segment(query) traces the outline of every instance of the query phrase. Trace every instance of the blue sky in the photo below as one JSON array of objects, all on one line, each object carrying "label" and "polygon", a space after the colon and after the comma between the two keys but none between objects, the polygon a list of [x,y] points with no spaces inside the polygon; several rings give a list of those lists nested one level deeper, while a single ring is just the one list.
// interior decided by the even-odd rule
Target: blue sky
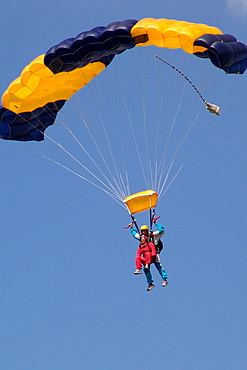
[{"label": "blue sky", "polygon": [[[136,84],[132,80],[139,58],[143,58],[143,91],[148,92],[145,103],[145,111],[150,122],[157,114],[157,101],[160,96],[164,96],[163,132],[166,123],[174,117],[181,95],[183,102],[175,128],[171,151],[176,150],[180,129],[190,122],[190,117],[200,113],[175,162],[174,174],[183,165],[182,169],[158,205],[157,212],[166,229],[161,259],[169,277],[169,286],[161,289],[161,280],[152,267],[156,287],[148,293],[144,276],[134,276],[134,259],[137,243],[124,228],[130,221],[128,212],[100,190],[43,157],[48,157],[65,165],[73,166],[62,151],[47,140],[41,143],[24,143],[1,141],[1,269],[1,342],[0,369],[7,369],[146,369],[246,369],[247,300],[246,287],[246,141],[247,137],[245,92],[246,76],[226,76],[206,62],[179,52],[175,54],[152,48],[143,56],[144,51],[134,50],[115,58],[108,71],[87,89],[78,94],[84,115],[100,143],[102,136],[98,129],[97,110],[90,99],[91,87],[100,105],[100,112],[104,117],[117,164],[123,163],[122,146],[128,149],[126,161],[134,191],[146,189],[136,156],[132,153],[133,139],[130,133],[120,131],[127,120],[117,103],[115,109],[105,108],[101,92],[116,74],[123,85],[124,96],[133,121],[137,127],[136,138],[142,140],[140,123],[143,116],[142,107],[136,101]],[[64,39],[94,27],[129,18],[159,17],[176,19],[213,25],[247,43],[246,29],[247,1],[157,1],[93,1],[89,3],[81,1],[25,1],[25,6],[19,1],[1,3],[1,78],[0,85],[2,93],[30,61]],[[178,65],[203,91],[207,100],[221,106],[221,116],[217,117],[207,112],[195,92],[182,78],[153,59],[155,53]],[[67,103],[55,126],[46,130],[49,136],[71,148],[71,138],[61,124],[64,120],[77,135],[78,125],[74,108]],[[98,155],[80,125],[78,136],[83,144],[88,143],[94,157]],[[155,89],[165,75],[165,89]],[[76,148],[77,159],[83,160],[82,151]],[[139,215],[141,222],[147,223],[147,215]],[[151,80],[151,70],[156,73],[156,81]],[[113,115],[113,127],[108,116],[109,112]]]}]

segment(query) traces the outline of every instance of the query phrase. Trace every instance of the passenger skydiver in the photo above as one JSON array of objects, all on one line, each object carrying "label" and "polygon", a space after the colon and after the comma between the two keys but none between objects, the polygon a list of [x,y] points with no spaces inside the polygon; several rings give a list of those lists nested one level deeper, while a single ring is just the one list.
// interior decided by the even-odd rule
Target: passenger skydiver
[{"label": "passenger skydiver", "polygon": [[142,265],[144,265],[144,270],[149,270],[150,266],[151,263],[155,261],[157,253],[153,242],[149,241],[148,242],[149,237],[142,234],[140,238],[140,242],[139,246],[137,250],[135,261],[136,265],[136,270],[133,274],[141,274],[142,272]]}]

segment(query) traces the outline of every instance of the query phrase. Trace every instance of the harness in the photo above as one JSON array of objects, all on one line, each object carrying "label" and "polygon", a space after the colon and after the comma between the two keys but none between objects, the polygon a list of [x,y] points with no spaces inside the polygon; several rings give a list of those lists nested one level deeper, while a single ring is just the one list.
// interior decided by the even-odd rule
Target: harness
[{"label": "harness", "polygon": [[[150,208],[150,227],[148,235],[148,242],[152,242],[155,246],[157,254],[160,254],[163,248],[163,243],[160,238],[158,241],[155,245],[154,238],[152,227],[153,223],[154,223],[161,217],[155,217],[155,212],[154,208],[152,211]],[[137,222],[135,218],[131,213],[130,215],[132,219],[132,223],[129,224],[125,229],[132,227],[133,225],[134,224],[140,236],[142,234],[138,226]],[[140,242],[140,246],[142,245]]]}]

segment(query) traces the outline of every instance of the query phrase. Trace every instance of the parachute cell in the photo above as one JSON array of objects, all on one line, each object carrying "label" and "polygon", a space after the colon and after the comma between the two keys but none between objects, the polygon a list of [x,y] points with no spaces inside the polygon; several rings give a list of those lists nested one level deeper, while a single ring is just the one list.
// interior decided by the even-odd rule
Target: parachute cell
[{"label": "parachute cell", "polygon": [[87,84],[110,64],[114,56],[134,47],[152,45],[172,49],[181,48],[186,52],[204,58],[209,58],[214,65],[228,73],[244,73],[247,67],[247,45],[237,41],[234,36],[223,34],[221,30],[215,27],[183,21],[146,18],[139,21],[131,19],[120,22],[114,22],[105,27],[96,27],[89,31],[83,32],[76,37],[67,39],[49,49],[46,54],[39,56],[27,66],[23,70],[20,77],[12,82],[2,96],[2,105],[0,109],[0,135],[2,139],[25,141],[32,140],[40,141],[44,139],[44,132],[47,127],[54,123],[57,114],[67,100],[76,92]]}]

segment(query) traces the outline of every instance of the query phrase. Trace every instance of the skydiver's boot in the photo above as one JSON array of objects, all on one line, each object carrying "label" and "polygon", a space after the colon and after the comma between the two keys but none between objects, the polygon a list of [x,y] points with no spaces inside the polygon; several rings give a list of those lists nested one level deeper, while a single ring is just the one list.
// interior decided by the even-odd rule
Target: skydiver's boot
[{"label": "skydiver's boot", "polygon": [[137,275],[139,274],[142,274],[142,270],[138,269],[135,269],[137,270],[133,273]]},{"label": "skydiver's boot", "polygon": [[149,291],[153,289],[154,287],[154,286],[151,282],[148,286],[147,291]]},{"label": "skydiver's boot", "polygon": [[151,269],[150,268],[150,265],[149,264],[145,264],[144,268],[147,270]]},{"label": "skydiver's boot", "polygon": [[167,280],[163,280],[162,285],[162,287],[164,287],[168,285],[168,281]]}]

